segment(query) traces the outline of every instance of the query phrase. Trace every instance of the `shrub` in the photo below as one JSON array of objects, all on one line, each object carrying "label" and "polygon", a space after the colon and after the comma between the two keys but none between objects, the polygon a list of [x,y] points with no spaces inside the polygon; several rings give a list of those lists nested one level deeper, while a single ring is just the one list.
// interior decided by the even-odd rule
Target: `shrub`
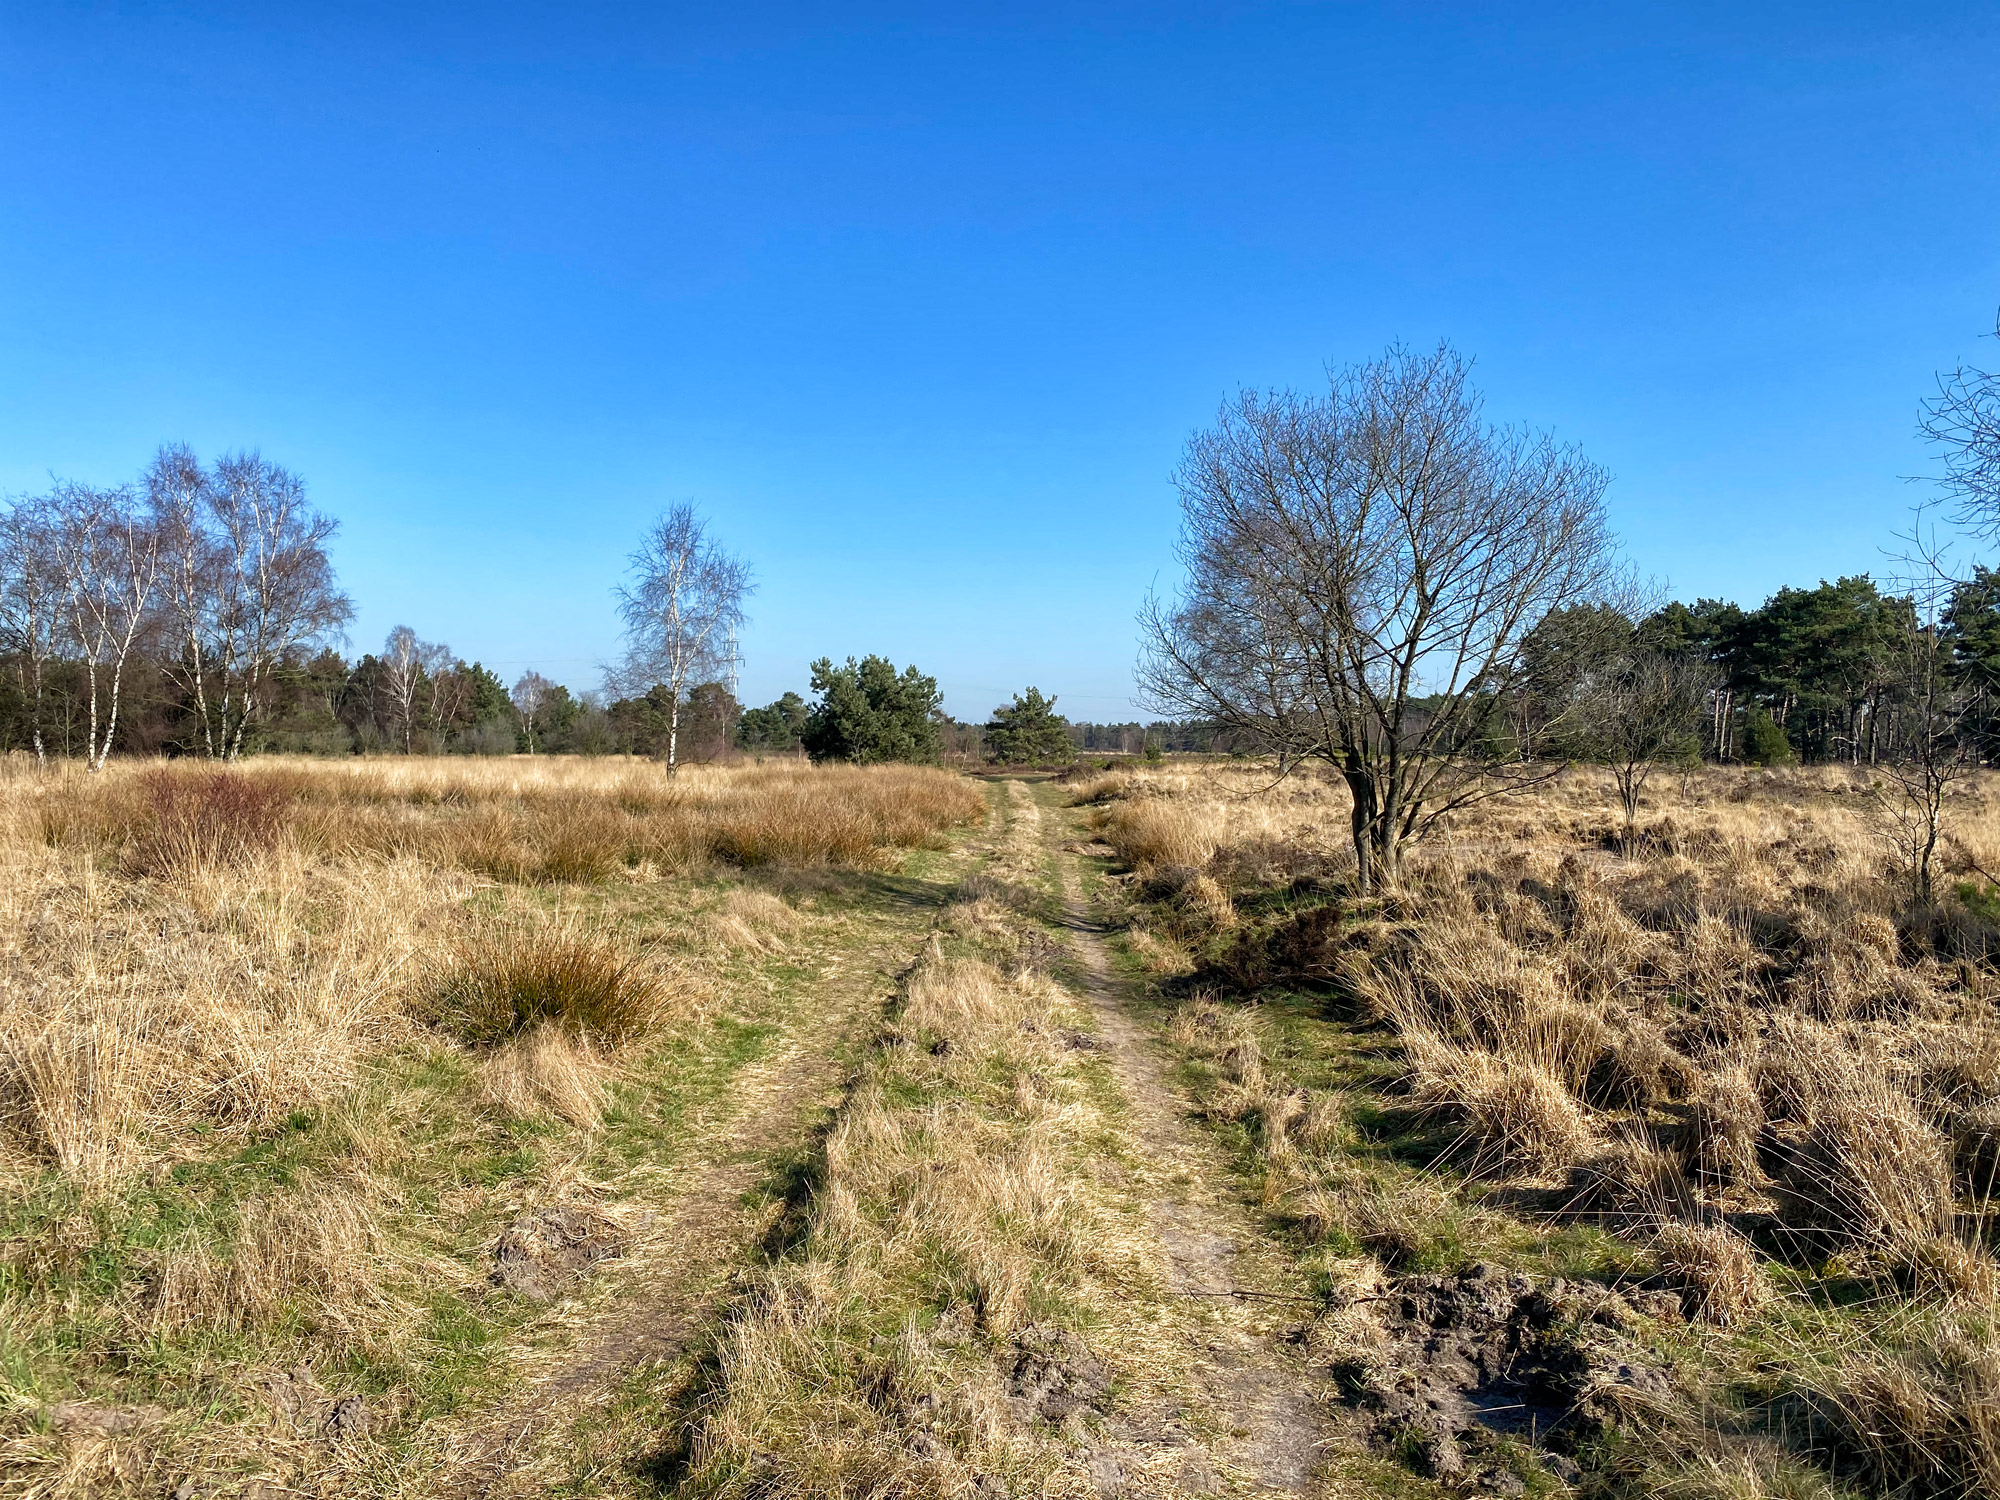
[{"label": "shrub", "polygon": [[1752,704],[1745,714],[1742,735],[1742,744],[1745,761],[1758,766],[1789,765],[1797,756],[1784,731],[1761,705]]},{"label": "shrub", "polygon": [[129,854],[136,872],[160,875],[190,875],[235,864],[270,847],[279,838],[292,788],[282,781],[223,770],[188,773],[162,768],[146,772],[140,779],[148,811]]},{"label": "shrub", "polygon": [[656,1022],[663,1002],[659,978],[604,941],[576,931],[531,929],[506,931],[487,938],[462,955],[456,970],[437,989],[432,1019],[473,1046],[497,1046],[536,1027],[549,1026],[600,1042],[618,1042],[642,1033]]}]

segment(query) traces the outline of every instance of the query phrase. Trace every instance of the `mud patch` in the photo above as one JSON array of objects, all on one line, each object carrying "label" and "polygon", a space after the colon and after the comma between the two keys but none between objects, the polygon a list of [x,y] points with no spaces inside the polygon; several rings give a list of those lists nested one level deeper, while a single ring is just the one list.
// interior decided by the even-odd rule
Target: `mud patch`
[{"label": "mud patch", "polygon": [[1345,1400],[1362,1414],[1369,1438],[1378,1448],[1404,1454],[1429,1475],[1463,1488],[1519,1494],[1524,1481],[1506,1457],[1507,1440],[1534,1450],[1544,1466],[1568,1480],[1579,1474],[1572,1453],[1609,1426],[1661,1411],[1675,1396],[1668,1374],[1628,1335],[1641,1316],[1625,1297],[1590,1283],[1536,1280],[1481,1264],[1454,1276],[1396,1277],[1377,1296],[1350,1299],[1343,1318],[1349,1342],[1333,1368]]},{"label": "mud patch", "polygon": [[1107,1369],[1073,1332],[1040,1324],[1019,1329],[1003,1357],[1003,1372],[1010,1401],[1023,1420],[1038,1419],[1058,1424],[1076,1410],[1095,1406],[1111,1382]]},{"label": "mud patch", "polygon": [[502,1232],[494,1246],[489,1282],[534,1301],[550,1301],[568,1284],[589,1273],[598,1262],[623,1254],[629,1238],[618,1225],[594,1208],[572,1205],[554,1205],[520,1216]]}]

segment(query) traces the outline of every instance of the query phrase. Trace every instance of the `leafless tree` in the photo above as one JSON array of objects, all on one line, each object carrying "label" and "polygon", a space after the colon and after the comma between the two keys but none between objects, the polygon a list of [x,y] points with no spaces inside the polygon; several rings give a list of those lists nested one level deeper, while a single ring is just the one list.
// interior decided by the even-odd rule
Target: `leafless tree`
[{"label": "leafless tree", "polygon": [[144,477],[161,552],[163,611],[174,652],[163,661],[166,672],[190,695],[208,755],[214,759],[219,753],[207,698],[213,671],[208,654],[221,632],[216,628],[226,570],[211,524],[215,500],[208,475],[191,449],[184,444],[162,445]]},{"label": "leafless tree", "polygon": [[1936,854],[1945,830],[1947,805],[1955,787],[1977,768],[1965,728],[1973,697],[1961,674],[1956,671],[1940,623],[1953,594],[1963,582],[1950,567],[1949,547],[1929,524],[1930,505],[1919,506],[1911,530],[1902,537],[1908,549],[1897,557],[1903,575],[1898,581],[1914,611],[1913,628],[1900,633],[1893,649],[1893,728],[1889,754],[1879,761],[1873,790],[1885,837],[1909,879],[1912,898],[1921,907],[1934,902]]},{"label": "leafless tree", "polygon": [[395,626],[387,638],[380,658],[381,668],[380,687],[394,727],[400,735],[404,754],[412,753],[418,700],[429,648],[408,625]]},{"label": "leafless tree", "polygon": [[146,475],[147,492],[164,557],[164,608],[176,647],[167,668],[188,694],[200,723],[203,747],[212,758],[237,759],[269,677],[286,656],[335,635],[353,616],[352,602],[337,586],[327,548],[338,522],[310,508],[301,479],[254,452],[227,455],[206,471],[185,444],[163,446]]},{"label": "leafless tree", "polygon": [[159,570],[159,537],[126,488],[101,489],[64,481],[53,492],[53,552],[63,587],[63,623],[85,672],[88,709],[87,763],[93,772],[102,769],[115,741],[126,664],[146,625]]},{"label": "leafless tree", "polygon": [[630,693],[641,693],[655,685],[665,686],[670,694],[667,757],[669,775],[678,770],[680,716],[692,687],[719,678],[733,663],[735,634],[745,618],[743,605],[753,587],[748,566],[716,545],[690,504],[671,507],[648,531],[630,559],[630,582],[616,590],[625,627],[626,652],[613,683]]},{"label": "leafless tree", "polygon": [[511,689],[510,700],[523,721],[527,736],[530,755],[536,753],[535,731],[537,723],[544,709],[551,699],[557,685],[549,679],[531,670],[524,673]]},{"label": "leafless tree", "polygon": [[1176,480],[1182,494],[1184,591],[1171,607],[1152,599],[1143,612],[1142,689],[1156,710],[1214,722],[1292,763],[1314,757],[1335,767],[1351,793],[1351,836],[1364,892],[1395,885],[1404,848],[1455,807],[1548,771],[1485,758],[1477,751],[1516,674],[1520,637],[1553,608],[1590,596],[1612,576],[1604,509],[1605,471],[1550,437],[1488,426],[1462,356],[1443,345],[1427,355],[1394,348],[1382,359],[1333,374],[1325,396],[1243,394],[1191,443]]},{"label": "leafless tree", "polygon": [[15,657],[29,716],[31,739],[38,764],[47,763],[43,721],[44,677],[47,662],[56,654],[66,592],[56,545],[52,498],[45,496],[13,498],[0,516],[0,646]]},{"label": "leafless tree", "polygon": [[[1926,403],[1920,429],[1939,449],[1944,461],[1943,484],[1946,493],[1958,503],[1957,520],[1988,538],[2000,536],[2000,373],[1961,364],[1948,375],[1940,375],[1938,396]],[[1996,319],[1995,337],[2000,337],[2000,319]]]},{"label": "leafless tree", "polygon": [[1719,684],[1720,672],[1706,660],[1630,647],[1596,667],[1578,690],[1579,752],[1608,766],[1617,788],[1624,817],[1622,839],[1628,851],[1634,843],[1639,802],[1652,771],[1701,728],[1710,695]]},{"label": "leafless tree", "polygon": [[424,714],[435,747],[441,749],[448,731],[457,718],[468,697],[469,682],[450,646],[441,642],[420,644]]}]

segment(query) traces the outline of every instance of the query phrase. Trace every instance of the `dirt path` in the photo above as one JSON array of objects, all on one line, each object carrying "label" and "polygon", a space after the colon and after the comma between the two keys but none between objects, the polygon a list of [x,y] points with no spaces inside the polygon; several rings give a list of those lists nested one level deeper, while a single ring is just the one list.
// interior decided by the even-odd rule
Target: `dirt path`
[{"label": "dirt path", "polygon": [[[1130,1104],[1145,1167],[1140,1183],[1149,1220],[1165,1251],[1169,1290],[1196,1305],[1185,1334],[1188,1365],[1206,1398],[1215,1432],[1204,1445],[1230,1480],[1267,1491],[1316,1495],[1315,1474],[1333,1437],[1321,1403],[1326,1378],[1289,1353],[1283,1333],[1296,1324],[1307,1300],[1294,1268],[1267,1241],[1234,1191],[1232,1169],[1218,1144],[1190,1118],[1190,1103],[1170,1078],[1165,1059],[1149,1028],[1129,1008],[1129,986],[1116,976],[1102,931],[1079,895],[1078,857],[1061,853],[1064,920],[1082,967],[1082,981],[1112,1068]],[[1117,1469],[1137,1474],[1158,1467],[1151,1461],[1173,1437],[1171,1413],[1143,1414],[1099,1461],[1104,1487],[1118,1488]],[[1050,842],[1076,835],[1061,816],[1043,819]],[[1199,1474],[1191,1479],[1182,1460],[1180,1487],[1202,1489]]]},{"label": "dirt path", "polygon": [[848,1048],[876,1022],[895,970],[908,961],[918,940],[900,932],[834,958],[772,1053],[743,1069],[719,1104],[686,1122],[688,1137],[705,1141],[700,1160],[677,1186],[673,1203],[615,1266],[617,1292],[571,1336],[570,1344],[526,1389],[467,1424],[446,1442],[433,1493],[471,1496],[540,1494],[559,1483],[572,1456],[556,1440],[613,1397],[622,1379],[641,1366],[673,1360],[688,1352],[713,1324],[721,1300],[747,1252],[768,1231],[779,1208],[754,1192],[768,1177],[772,1155],[806,1139],[822,1111],[837,1105],[848,1076]]}]

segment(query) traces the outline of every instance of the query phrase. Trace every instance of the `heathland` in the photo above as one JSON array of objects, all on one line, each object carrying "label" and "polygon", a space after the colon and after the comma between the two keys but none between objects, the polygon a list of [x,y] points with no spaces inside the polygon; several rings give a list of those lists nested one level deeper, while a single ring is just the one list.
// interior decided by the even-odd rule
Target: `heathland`
[{"label": "heathland", "polygon": [[1456,1488],[1535,1488],[1554,1475],[1588,1493],[1704,1495],[1988,1495],[2000,1486],[2000,1382],[1991,1204],[2000,1120],[2000,1031],[1991,1000],[2000,809],[1984,776],[1955,795],[1942,855],[1956,894],[1919,904],[1875,774],[1863,769],[1691,771],[1656,785],[1633,835],[1611,777],[1592,770],[1454,815],[1422,849],[1394,892],[1353,899],[1344,787],[1310,776],[1212,768],[1104,775],[1077,788],[1122,865],[1128,945],[1203,1111],[1224,1131],[1266,1217],[1323,1299],[1307,1337],[1356,1414],[1360,1438]]},{"label": "heathland", "polygon": [[1990,997],[2000,813],[1982,776],[1954,787],[1936,898],[1916,905],[1876,788],[1856,769],[1663,771],[1630,830],[1612,779],[1590,767],[1456,813],[1410,851],[1395,889],[1357,892],[1344,785],[1312,770],[1216,760],[979,781],[930,769],[769,764],[666,773],[649,762],[525,758],[14,768],[6,778],[0,1084],[5,1206],[0,1495],[1069,1495],[1561,1493],[1737,1497],[1984,1494],[2000,1480],[2000,1366],[1988,1200],[2000,1145],[2000,1032]]}]

